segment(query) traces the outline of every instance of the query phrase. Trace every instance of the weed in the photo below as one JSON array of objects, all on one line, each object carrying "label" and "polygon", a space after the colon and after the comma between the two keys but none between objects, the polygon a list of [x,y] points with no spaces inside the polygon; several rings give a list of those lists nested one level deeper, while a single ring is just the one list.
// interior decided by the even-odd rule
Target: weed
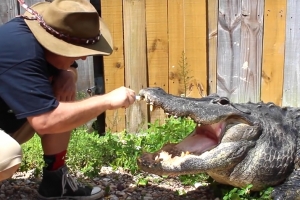
[{"label": "weed", "polygon": [[188,185],[193,186],[197,183],[201,182],[205,182],[209,177],[206,173],[200,173],[200,174],[184,175],[179,176],[179,179],[183,185]]},{"label": "weed", "polygon": [[251,189],[253,185],[249,185],[244,188],[238,189],[239,188],[234,188],[228,192],[227,192],[223,198],[223,200],[246,200],[250,199],[250,189]]},{"label": "weed", "polygon": [[185,55],[184,51],[182,51],[182,55],[180,60],[179,62],[179,66],[180,72],[179,70],[179,75],[181,86],[183,88],[181,88],[184,93],[183,94],[184,96],[188,96],[188,94],[187,94],[191,79],[194,77],[189,75],[190,73],[189,66],[187,62],[187,57]]},{"label": "weed", "polygon": [[146,178],[142,177],[138,179],[137,184],[139,186],[147,186],[149,181],[147,178],[146,176]]}]

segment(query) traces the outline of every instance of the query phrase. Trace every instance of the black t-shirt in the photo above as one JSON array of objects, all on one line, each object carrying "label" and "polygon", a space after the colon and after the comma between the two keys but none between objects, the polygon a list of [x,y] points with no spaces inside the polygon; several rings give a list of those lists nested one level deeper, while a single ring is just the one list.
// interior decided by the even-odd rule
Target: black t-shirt
[{"label": "black t-shirt", "polygon": [[12,133],[19,129],[21,125],[27,121],[26,117],[32,116],[48,112],[56,108],[59,103],[54,96],[49,78],[59,71],[52,66],[45,60],[43,47],[37,41],[22,18],[15,18],[0,27],[0,129],[2,129],[8,133]]}]

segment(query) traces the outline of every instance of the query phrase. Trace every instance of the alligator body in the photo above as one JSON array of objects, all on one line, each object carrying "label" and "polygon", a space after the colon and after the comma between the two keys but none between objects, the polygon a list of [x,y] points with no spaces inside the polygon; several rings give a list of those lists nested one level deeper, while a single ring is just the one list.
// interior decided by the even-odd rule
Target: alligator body
[{"label": "alligator body", "polygon": [[190,117],[197,124],[193,132],[178,144],[166,144],[163,148],[156,152],[152,153],[144,153],[138,160],[138,164],[141,169],[154,174],[163,175],[172,175],[193,174],[203,172],[207,173],[216,181],[220,183],[227,184],[237,187],[246,187],[249,183],[253,185],[252,190],[257,191],[261,190],[267,187],[274,187],[272,194],[272,198],[277,200],[286,199],[300,199],[299,141],[300,129],[300,109],[289,107],[279,107],[272,103],[246,103],[242,104],[232,103],[225,97],[221,97],[215,94],[201,98],[188,98],[176,96],[168,94],[160,88],[147,88],[142,90],[138,93],[146,101],[155,107],[159,107],[171,115],[182,117]]}]

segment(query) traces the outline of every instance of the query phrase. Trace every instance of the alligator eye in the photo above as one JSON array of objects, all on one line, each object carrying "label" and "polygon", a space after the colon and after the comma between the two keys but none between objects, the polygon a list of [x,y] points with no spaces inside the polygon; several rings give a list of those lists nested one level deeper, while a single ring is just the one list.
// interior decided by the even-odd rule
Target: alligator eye
[{"label": "alligator eye", "polygon": [[226,97],[219,97],[221,98],[214,99],[210,102],[214,104],[225,105],[229,105],[230,103],[229,99]]},{"label": "alligator eye", "polygon": [[228,98],[226,97],[221,97],[218,102],[218,103],[222,105],[226,105],[230,104],[230,102]]}]

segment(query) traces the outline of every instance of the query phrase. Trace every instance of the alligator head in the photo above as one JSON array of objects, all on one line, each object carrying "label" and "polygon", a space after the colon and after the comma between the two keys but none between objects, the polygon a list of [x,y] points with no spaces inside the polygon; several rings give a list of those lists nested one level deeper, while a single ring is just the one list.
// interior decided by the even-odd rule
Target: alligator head
[{"label": "alligator head", "polygon": [[148,88],[140,90],[139,94],[144,100],[152,106],[162,108],[165,112],[178,117],[189,117],[195,122],[196,126],[192,133],[178,144],[166,144],[163,148],[156,152],[152,153],[144,153],[138,159],[138,164],[141,169],[148,172],[159,175],[172,175],[193,174],[203,172],[207,173],[218,182],[231,185],[238,187],[243,187],[249,184],[253,184],[252,190],[260,190],[268,186],[276,185],[280,183],[290,174],[293,169],[296,152],[296,137],[297,131],[293,122],[294,112],[293,108],[281,108],[273,104],[254,103],[236,104],[230,102],[228,98],[212,95],[201,98],[189,98],[176,96],[168,94],[160,88]]}]

